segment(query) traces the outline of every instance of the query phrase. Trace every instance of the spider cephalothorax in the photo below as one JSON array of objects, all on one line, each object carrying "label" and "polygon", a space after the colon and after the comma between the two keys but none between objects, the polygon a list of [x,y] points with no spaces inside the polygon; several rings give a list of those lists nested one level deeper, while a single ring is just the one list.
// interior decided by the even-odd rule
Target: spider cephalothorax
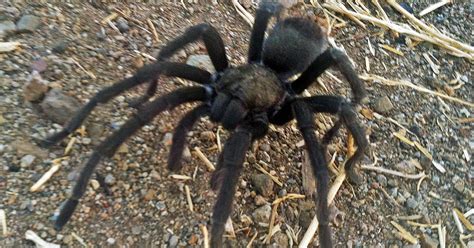
[{"label": "spider cephalothorax", "polygon": [[[203,23],[189,28],[180,36],[170,42],[161,49],[156,63],[147,65],[138,70],[136,74],[98,92],[69,122],[62,131],[47,138],[41,143],[45,146],[55,144],[77,129],[97,104],[106,102],[125,91],[146,82],[150,82],[146,94],[133,101],[131,105],[138,108],[135,114],[119,129],[97,146],[81,172],[70,198],[62,205],[55,224],[57,229],[61,229],[71,217],[96,167],[104,156],[111,157],[125,140],[163,111],[184,103],[198,101],[203,102],[185,115],[175,128],[167,167],[172,170],[179,170],[181,166],[180,162],[186,141],[186,135],[200,117],[209,116],[212,121],[219,123],[232,132],[226,143],[217,163],[217,168],[211,179],[211,186],[219,191],[212,218],[211,247],[222,247],[224,224],[230,215],[233,198],[240,173],[243,167],[246,151],[254,140],[265,136],[270,123],[282,125],[293,119],[297,119],[298,127],[304,138],[314,174],[317,179],[317,197],[318,217],[320,225],[320,242],[322,247],[331,247],[332,243],[328,220],[328,211],[327,200],[329,177],[325,155],[325,146],[344,123],[355,139],[358,149],[345,165],[349,178],[356,182],[361,181],[354,165],[361,159],[368,144],[363,130],[358,123],[353,104],[359,104],[365,97],[364,87],[345,54],[339,50],[329,47],[325,33],[315,22],[308,19],[295,17],[279,20],[265,41],[265,31],[272,16],[279,16],[280,5],[263,3],[258,7],[249,47],[248,64],[229,68],[222,39],[211,25]],[[330,66],[336,66],[349,82],[354,96],[352,103],[339,96],[319,95],[308,97],[298,96],[308,87]],[[203,39],[216,71],[213,75],[206,71],[189,65],[167,61],[175,52],[198,39]],[[184,78],[201,84],[201,86],[184,87],[150,101],[156,90],[160,74]],[[315,134],[314,113],[324,113],[337,114],[339,119],[320,141]]]}]

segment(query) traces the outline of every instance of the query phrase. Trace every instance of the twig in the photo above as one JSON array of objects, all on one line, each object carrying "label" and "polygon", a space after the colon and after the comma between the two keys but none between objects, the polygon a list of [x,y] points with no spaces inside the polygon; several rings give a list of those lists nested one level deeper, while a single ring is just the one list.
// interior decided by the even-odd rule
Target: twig
[{"label": "twig", "polygon": [[379,188],[382,192],[394,205],[398,207],[403,207],[389,194],[388,193],[383,187],[379,187]]},{"label": "twig", "polygon": [[413,244],[417,244],[418,243],[418,239],[417,239],[407,231],[407,230],[397,223],[393,221],[391,221],[391,224],[398,230],[401,237],[405,239],[411,243]]},{"label": "twig", "polygon": [[390,22],[390,20],[383,8],[381,6],[379,2],[377,1],[379,0],[372,0],[372,2],[377,8],[377,9],[382,17],[385,21]]},{"label": "twig", "polygon": [[75,239],[84,247],[88,247],[83,238],[82,238],[75,233],[73,232],[72,231],[71,236]]},{"label": "twig", "polygon": [[35,192],[39,190],[52,176],[52,175],[60,169],[61,165],[59,162],[58,164],[54,164],[36,183],[30,188],[30,192]]},{"label": "twig", "polygon": [[216,133],[216,137],[218,149],[219,152],[223,151],[222,150],[222,145],[220,137],[220,133],[222,130],[220,126],[219,126]]},{"label": "twig", "polygon": [[198,226],[200,227],[202,233],[203,233],[204,240],[203,244],[204,242],[204,248],[209,248],[209,236],[208,231],[206,225],[202,224]]},{"label": "twig", "polygon": [[383,28],[387,28],[403,34],[412,36],[420,40],[423,40],[431,43],[446,49],[452,54],[459,57],[463,57],[467,58],[471,60],[474,59],[474,55],[472,53],[468,53],[460,49],[453,46],[445,41],[440,39],[436,37],[432,37],[426,34],[420,33],[411,29],[396,24],[392,22],[386,21],[367,15],[362,14],[349,10],[343,5],[334,1],[330,1],[330,2],[323,4],[323,6],[334,11],[341,13],[348,16],[354,16],[362,20],[368,21],[373,23],[373,24]]},{"label": "twig", "polygon": [[190,192],[189,186],[187,185],[184,186],[185,190],[186,196],[189,209],[192,212],[194,212],[193,204]]},{"label": "twig", "polygon": [[96,79],[98,78],[91,72],[90,72],[83,67],[80,63],[76,61],[74,57],[73,57],[71,58],[70,58],[72,62],[82,70],[90,77],[95,80]]},{"label": "twig", "polygon": [[423,172],[416,174],[411,174],[403,173],[398,171],[387,169],[382,167],[378,167],[369,165],[361,165],[361,169],[368,170],[372,170],[388,174],[405,178],[410,179],[419,179],[425,176],[427,175]]},{"label": "twig", "polygon": [[383,44],[379,45],[379,46],[388,51],[396,54],[400,56],[404,56],[404,53],[390,46],[385,44]]},{"label": "twig", "polygon": [[387,0],[388,5],[389,4],[399,12],[406,17],[412,22],[409,23],[413,23],[421,29],[430,34],[441,40],[442,40],[455,47],[456,48],[461,49],[467,52],[471,55],[471,60],[474,52],[474,47],[468,45],[460,42],[452,38],[445,35],[434,29],[415,17],[401,6],[394,0]]},{"label": "twig", "polygon": [[238,1],[239,0],[232,0],[232,2],[236,10],[241,17],[251,26],[253,26],[254,20],[254,19],[251,14],[242,7]]},{"label": "twig", "polygon": [[256,232],[252,237],[248,244],[247,244],[246,248],[251,248],[253,243],[256,238],[258,234],[258,231],[256,231]]},{"label": "twig", "polygon": [[159,39],[158,34],[153,23],[150,19],[145,20],[147,21],[147,23],[151,30],[153,35],[156,42],[159,43]]},{"label": "twig", "polygon": [[203,154],[199,148],[200,147],[195,147],[194,149],[196,154],[205,164],[210,171],[214,171],[215,169],[214,165],[210,162],[208,158]]},{"label": "twig", "polygon": [[451,199],[446,199],[441,197],[441,196],[436,193],[432,191],[430,191],[429,194],[430,196],[442,201],[452,203],[455,201]]},{"label": "twig", "polygon": [[419,191],[421,186],[421,184],[425,178],[427,178],[426,174],[425,176],[421,177],[417,184],[417,191]]},{"label": "twig", "polygon": [[460,233],[464,233],[464,229],[460,220],[459,217],[454,209],[452,209],[452,214],[457,228]]},{"label": "twig", "polygon": [[425,224],[412,221],[408,220],[410,221],[407,221],[408,224],[418,227],[429,228],[438,228],[439,224]]},{"label": "twig", "polygon": [[387,79],[377,75],[371,74],[364,74],[366,75],[361,75],[360,78],[367,81],[376,82],[391,86],[404,86],[409,87],[418,91],[429,94],[438,96],[442,98],[462,104],[474,108],[474,103],[472,103],[453,97],[446,95],[442,93],[436,92],[423,87],[419,86],[407,81],[399,80],[393,80]]},{"label": "twig", "polygon": [[263,243],[268,244],[269,244],[271,239],[275,222],[275,219],[277,215],[277,210],[279,205],[279,201],[278,203],[274,204],[272,208],[270,219],[269,228],[268,233],[263,242]]},{"label": "twig", "polygon": [[33,231],[31,230],[27,230],[25,234],[25,239],[30,240],[34,242],[37,248],[60,248],[60,245],[54,244],[55,243],[50,243],[44,240],[40,237]]},{"label": "twig", "polygon": [[446,246],[446,227],[443,227],[440,222],[440,224],[438,226],[438,233],[440,246],[441,248],[445,248]]},{"label": "twig", "polygon": [[64,151],[64,155],[68,155],[72,149],[72,148],[75,143],[77,139],[74,137],[72,137],[69,141]]},{"label": "twig", "polygon": [[173,174],[169,176],[170,178],[180,180],[192,180],[193,178],[189,176],[185,175],[183,175]]},{"label": "twig", "polygon": [[7,222],[5,210],[1,209],[0,210],[0,222],[2,229],[2,234],[5,239],[6,237],[8,232],[7,227]]},{"label": "twig", "polygon": [[431,5],[426,8],[419,13],[420,18],[421,17],[443,6],[449,3],[452,3],[452,0],[443,0],[439,2]]},{"label": "twig", "polygon": [[[317,215],[315,215],[312,220],[301,241],[298,247],[299,248],[307,248],[312,239],[318,228],[319,222],[317,218]],[[334,182],[329,190],[328,197],[328,204],[331,204],[334,199],[337,192],[344,181],[346,177],[344,170],[335,178]]]},{"label": "twig", "polygon": [[[283,183],[279,181],[280,180],[276,177],[272,175],[267,171],[260,165],[258,164],[254,164],[254,165],[257,169],[271,178],[275,183],[281,187],[283,186]],[[266,164],[265,162],[261,161],[259,161],[259,163]]]}]

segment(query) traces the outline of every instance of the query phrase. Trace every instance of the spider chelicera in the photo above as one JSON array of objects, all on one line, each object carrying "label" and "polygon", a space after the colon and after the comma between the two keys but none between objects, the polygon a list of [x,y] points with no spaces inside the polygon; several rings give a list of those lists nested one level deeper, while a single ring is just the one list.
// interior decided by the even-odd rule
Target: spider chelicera
[{"label": "spider chelicera", "polygon": [[[358,148],[344,166],[351,181],[360,182],[361,178],[355,165],[362,157],[368,145],[363,128],[358,123],[354,105],[360,104],[366,96],[364,86],[354,70],[348,58],[342,51],[329,47],[325,30],[309,19],[297,17],[279,19],[281,5],[262,2],[257,10],[249,45],[248,64],[233,67],[229,67],[222,39],[214,27],[206,23],[196,25],[189,28],[180,36],[168,43],[161,49],[156,62],[142,67],[136,74],[100,91],[84,106],[77,112],[61,131],[41,141],[43,146],[50,146],[62,140],[79,127],[84,120],[99,103],[105,103],[123,92],[150,81],[146,94],[132,102],[138,110],[123,126],[97,146],[82,170],[70,196],[61,207],[55,223],[56,229],[61,229],[71,217],[96,167],[104,156],[111,157],[123,142],[160,113],[187,102],[202,102],[181,119],[174,132],[167,168],[173,171],[181,169],[180,162],[186,141],[186,135],[200,117],[209,116],[210,120],[220,124],[231,132],[217,163],[217,168],[211,178],[211,187],[219,191],[212,215],[211,247],[222,247],[224,226],[231,212],[232,202],[247,150],[253,141],[266,135],[269,124],[282,125],[296,118],[298,127],[304,138],[313,172],[317,180],[317,192],[316,201],[320,231],[320,243],[322,247],[332,247],[327,198],[329,183],[325,146],[344,124],[354,138]],[[324,95],[305,97],[298,95],[308,88],[329,66],[335,66],[345,77],[350,84],[354,98],[351,103],[340,96]],[[214,74],[189,65],[167,61],[171,56],[188,44],[199,39],[203,40],[216,71]],[[161,74],[168,76],[178,77],[197,82],[199,86],[181,88],[153,100],[149,100],[156,93],[158,80]],[[320,142],[315,133],[314,113],[337,114],[339,118]],[[269,21],[275,15],[278,21],[265,40],[265,34]]]}]

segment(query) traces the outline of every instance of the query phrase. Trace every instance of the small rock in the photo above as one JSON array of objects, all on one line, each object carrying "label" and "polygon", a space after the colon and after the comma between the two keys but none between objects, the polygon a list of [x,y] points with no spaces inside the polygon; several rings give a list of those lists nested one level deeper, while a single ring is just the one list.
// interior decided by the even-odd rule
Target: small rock
[{"label": "small rock", "polygon": [[412,209],[416,209],[419,203],[416,201],[414,197],[411,197],[407,199],[406,204],[408,208]]},{"label": "small rock", "polygon": [[106,242],[110,245],[114,245],[116,242],[117,241],[113,238],[108,238]]},{"label": "small rock", "polygon": [[50,119],[55,122],[59,124],[65,124],[69,119],[79,108],[81,104],[74,98],[68,95],[64,94],[61,90],[57,89],[51,89],[46,95],[44,99],[40,104],[41,109],[46,115]]},{"label": "small rock", "polygon": [[128,31],[129,29],[128,21],[122,17],[121,17],[117,19],[117,27],[121,33],[124,33]]},{"label": "small rock", "polygon": [[106,184],[111,185],[115,183],[116,181],[115,177],[111,174],[107,174],[104,180]]},{"label": "small rock", "polygon": [[289,242],[288,237],[285,233],[281,232],[277,232],[273,237],[274,242],[271,247],[280,248],[286,248],[289,246]]},{"label": "small rock", "polygon": [[215,69],[209,56],[207,55],[190,55],[187,60],[186,63],[186,64],[190,65],[195,66],[213,73],[215,72]]},{"label": "small rock", "polygon": [[390,100],[388,96],[384,96],[376,100],[374,107],[375,111],[381,113],[386,113],[393,109],[394,107]]},{"label": "small rock", "polygon": [[26,84],[23,88],[23,97],[26,101],[30,102],[34,102],[38,101],[42,99],[49,88],[41,78],[41,77],[38,73],[34,73],[31,78],[28,84]]},{"label": "small rock", "polygon": [[395,168],[400,171],[406,173],[411,174],[416,173],[416,167],[414,161],[410,160],[405,160],[395,165]]},{"label": "small rock", "polygon": [[192,155],[190,150],[188,146],[186,146],[183,151],[183,160],[187,162],[190,162],[192,159]]},{"label": "small rock", "polygon": [[252,2],[254,1],[250,0],[239,0],[240,4],[245,8],[248,9],[252,6]]},{"label": "small rock", "polygon": [[173,235],[169,240],[169,246],[167,247],[174,248],[172,247],[177,247],[179,241],[179,237],[175,235]]},{"label": "small rock", "polygon": [[463,180],[459,180],[454,184],[454,188],[460,193],[463,193],[465,188],[465,184]]},{"label": "small rock", "polygon": [[39,17],[32,15],[25,15],[21,17],[21,18],[17,23],[17,31],[20,32],[32,32],[36,30],[39,26],[41,23],[41,21]]},{"label": "small rock", "polygon": [[149,201],[154,199],[156,194],[156,191],[152,189],[149,189],[145,195],[144,198],[145,201]]},{"label": "small rock", "polygon": [[387,178],[383,175],[380,174],[376,176],[377,181],[381,186],[385,187],[387,184]]},{"label": "small rock", "polygon": [[258,193],[259,193],[263,196],[268,196],[272,195],[274,183],[270,177],[264,174],[256,174],[258,175],[253,175],[251,179],[253,185]]},{"label": "small rock", "polygon": [[143,58],[141,56],[137,56],[132,59],[132,65],[135,69],[139,69],[139,68],[143,67],[144,63]]},{"label": "small rock", "polygon": [[173,133],[166,133],[163,138],[162,143],[167,146],[170,146],[172,143]]},{"label": "small rock", "polygon": [[137,225],[136,225],[132,227],[132,234],[136,235],[140,234],[141,230],[142,230],[141,226]]},{"label": "small rock", "polygon": [[259,148],[261,148],[259,149],[265,152],[269,152],[271,148],[269,144],[263,143],[265,144],[261,144]]},{"label": "small rock", "polygon": [[271,208],[270,204],[266,204],[266,205],[260,207],[255,210],[252,214],[253,217],[255,222],[260,223],[269,223],[269,219],[271,214]]},{"label": "small rock", "polygon": [[32,155],[26,155],[22,157],[20,163],[21,167],[26,168],[30,166],[32,164],[36,157]]},{"label": "small rock", "polygon": [[88,145],[93,141],[89,138],[82,138],[81,143],[85,145]]},{"label": "small rock", "polygon": [[60,54],[64,53],[67,49],[69,45],[69,43],[70,42],[62,40],[64,41],[60,41],[53,45],[52,52],[59,54]]},{"label": "small rock", "polygon": [[263,196],[259,195],[258,194],[255,198],[255,203],[257,206],[261,206],[265,204],[267,204],[267,202]]},{"label": "small rock", "polygon": [[2,21],[4,22],[0,22],[0,38],[10,33],[11,33],[15,32],[16,28],[15,24],[11,21]]},{"label": "small rock", "polygon": [[93,179],[89,181],[91,182],[90,183],[93,189],[96,190],[100,188],[100,184],[97,180]]}]

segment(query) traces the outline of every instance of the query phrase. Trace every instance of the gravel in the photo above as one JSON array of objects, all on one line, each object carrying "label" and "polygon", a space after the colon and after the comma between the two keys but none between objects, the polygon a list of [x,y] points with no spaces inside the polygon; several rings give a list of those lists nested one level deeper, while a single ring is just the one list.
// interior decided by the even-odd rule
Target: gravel
[{"label": "gravel", "polygon": [[[22,1],[9,1],[0,7],[0,21],[9,27],[23,19],[25,32],[9,32],[0,37],[1,41],[17,41],[23,44],[20,50],[0,54],[0,181],[0,188],[6,188],[6,194],[0,194],[0,208],[6,212],[9,233],[0,242],[0,247],[22,247],[32,245],[24,239],[25,230],[32,229],[47,241],[71,247],[81,246],[72,232],[90,246],[106,246],[201,247],[203,243],[202,224],[210,228],[210,219],[216,195],[208,185],[212,174],[198,158],[190,152],[197,146],[214,165],[219,157],[215,135],[219,127],[203,117],[188,134],[182,170],[174,173],[190,176],[195,180],[180,181],[170,178],[166,166],[170,139],[177,122],[193,105],[187,104],[163,113],[146,127],[136,133],[110,158],[103,158],[97,170],[104,177],[110,193],[93,183],[86,191],[69,223],[59,232],[54,231],[51,216],[69,195],[77,175],[96,145],[122,125],[136,110],[128,108],[127,101],[142,94],[146,88],[141,86],[97,107],[84,123],[85,131],[70,134],[78,140],[68,156],[64,158],[64,149],[70,138],[49,149],[39,148],[33,140],[58,131],[67,119],[101,89],[134,73],[141,64],[148,64],[153,62],[135,51],[155,55],[163,45],[191,25],[207,20],[222,34],[230,64],[235,65],[245,63],[246,59],[250,29],[231,5],[222,3],[212,6],[185,2],[187,10],[179,3],[94,4],[65,2],[45,3]],[[432,158],[426,157],[415,147],[405,145],[392,135],[402,128],[376,115],[358,115],[362,126],[366,129],[371,145],[363,160],[363,164],[372,164],[376,154],[376,166],[408,173],[426,172],[427,177],[421,182],[372,171],[365,171],[367,181],[360,185],[343,184],[335,199],[335,206],[346,216],[340,226],[332,225],[334,239],[337,246],[362,247],[404,247],[409,245],[389,222],[396,221],[428,247],[437,247],[438,233],[436,229],[418,228],[397,217],[420,215],[416,222],[427,224],[440,223],[447,229],[447,244],[459,245],[459,234],[451,214],[453,206],[465,212],[472,208],[473,177],[472,152],[472,109],[465,106],[405,88],[368,83],[369,103],[362,108],[393,119],[416,134],[406,133],[407,138],[418,142],[432,154]],[[302,187],[303,140],[295,123],[284,126],[271,128],[266,138],[259,140],[249,151],[233,205],[232,220],[237,238],[227,238],[234,247],[245,247],[253,235],[258,232],[254,246],[265,247],[260,238],[267,233],[272,202],[278,197],[294,193],[304,194]],[[353,60],[359,74],[365,73],[365,56],[370,60],[370,72],[391,79],[404,79],[435,91],[448,93],[473,103],[472,64],[424,43],[411,48],[392,35],[368,24],[366,31],[342,16],[348,22],[344,27],[332,29],[336,43],[343,46]],[[315,213],[314,201],[309,197],[303,200],[285,200],[277,210],[276,222],[281,228],[270,241],[272,247],[285,247],[289,242],[287,233],[297,233],[300,240]],[[472,8],[462,1],[443,7],[421,19],[469,44],[472,30]],[[328,91],[316,85],[308,90],[312,94],[350,95],[350,87],[337,70],[331,69],[331,73],[343,81],[338,83],[324,73],[320,79]],[[201,66],[213,69],[204,45],[200,42],[183,48],[172,60],[184,62],[192,58]],[[23,88],[30,83],[33,69],[37,71],[48,86],[44,97],[40,94],[33,103],[24,99]],[[340,134],[331,142],[328,157],[337,151],[336,165],[340,166],[346,158],[347,131],[342,127]],[[258,189],[251,178],[261,173],[254,168],[257,163],[284,184]],[[28,190],[51,166],[52,160],[62,158],[61,167],[39,192],[33,193]],[[161,77],[157,96],[192,82],[168,77]],[[326,114],[317,114],[317,136],[321,137],[337,118]],[[112,20],[121,33],[100,22],[116,9],[124,11],[126,18]],[[307,13],[324,14],[309,5],[297,4],[288,12],[293,15]],[[54,100],[55,107],[41,107],[51,92],[70,99],[65,102]],[[377,44],[397,45],[406,56],[397,56],[382,50]],[[413,9],[415,14],[436,0],[422,1],[406,1]],[[391,7],[382,6],[393,21],[406,22]],[[439,74],[434,74],[422,53],[427,53],[439,67]],[[189,211],[184,186],[189,186],[195,212]],[[146,19],[153,21],[158,33],[158,42],[149,31]],[[431,159],[447,168],[444,174],[434,168]],[[372,57],[366,41],[371,41],[376,53]],[[224,131],[219,133],[223,145],[229,134]],[[471,157],[469,162],[465,157],[466,151]],[[397,207],[389,197],[401,204]],[[317,247],[317,238],[311,245]]]}]

